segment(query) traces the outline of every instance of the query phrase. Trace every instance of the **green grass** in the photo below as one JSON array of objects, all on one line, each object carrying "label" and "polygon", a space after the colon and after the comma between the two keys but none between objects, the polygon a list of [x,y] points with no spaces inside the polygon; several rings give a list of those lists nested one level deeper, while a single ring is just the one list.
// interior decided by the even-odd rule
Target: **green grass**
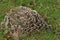
[{"label": "green grass", "polygon": [[[50,17],[47,19],[47,23],[51,24],[54,28],[58,27],[58,25],[54,22],[53,18],[56,18],[56,23],[57,21],[59,25],[60,21],[60,0],[36,0],[36,6],[27,5],[32,2],[32,5],[34,0],[18,0],[15,2],[12,1],[14,0],[3,0],[1,1],[0,2],[0,22],[3,20],[5,13],[13,7],[14,7],[22,5],[29,7],[32,9],[36,10],[39,14],[43,14],[48,16],[46,17]],[[25,37],[22,39],[27,40],[57,40],[57,36],[54,34],[52,34],[54,33],[50,31],[46,33],[42,33],[42,30],[41,32],[34,34],[31,36]],[[3,37],[3,35],[1,31],[0,33],[0,40],[4,40]],[[44,15],[44,17],[45,17],[45,16]],[[55,30],[54,29],[54,31],[55,31]]]}]

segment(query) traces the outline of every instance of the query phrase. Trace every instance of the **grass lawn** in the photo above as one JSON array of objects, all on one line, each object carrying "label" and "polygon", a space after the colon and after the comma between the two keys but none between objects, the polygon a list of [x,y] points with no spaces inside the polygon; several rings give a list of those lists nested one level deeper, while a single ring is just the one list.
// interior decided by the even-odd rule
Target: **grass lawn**
[{"label": "grass lawn", "polygon": [[[5,13],[9,11],[11,8],[22,5],[25,6],[29,7],[34,10],[36,10],[39,14],[44,15],[43,17],[46,18],[47,17],[47,23],[48,23],[53,26],[54,30],[55,31],[57,30],[54,29],[59,28],[58,27],[60,23],[60,0],[36,0],[36,6],[34,6],[34,0],[0,0],[0,22],[3,20]],[[54,34],[52,30],[52,32],[50,31],[46,33],[44,32],[46,31],[41,31],[38,33],[36,33],[31,36],[23,37],[23,40],[58,40],[57,37],[58,36]],[[2,32],[0,30],[0,40],[4,40],[3,36],[4,36]],[[46,16],[45,16],[45,15],[46,15]]]}]

